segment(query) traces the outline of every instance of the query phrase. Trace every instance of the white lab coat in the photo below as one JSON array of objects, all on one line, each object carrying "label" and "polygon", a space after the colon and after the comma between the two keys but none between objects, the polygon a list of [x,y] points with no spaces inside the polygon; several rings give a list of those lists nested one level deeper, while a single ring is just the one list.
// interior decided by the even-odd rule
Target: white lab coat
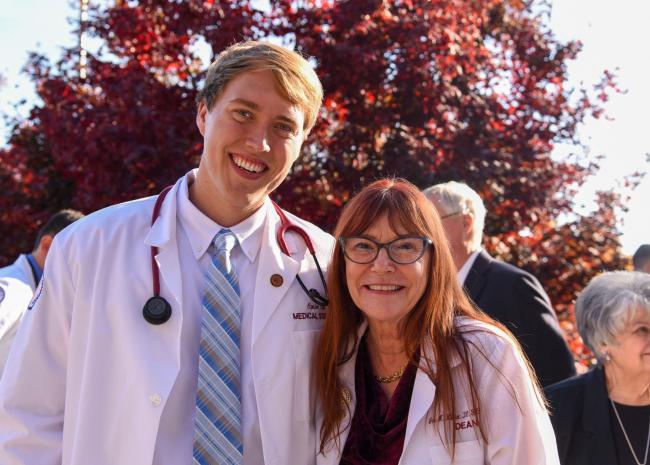
[{"label": "white lab coat", "polygon": [[22,253],[14,263],[6,267],[0,268],[0,376],[2,373],[13,341],[23,315],[32,298],[37,283],[35,281],[27,256]]},{"label": "white lab coat", "polygon": [[[433,409],[436,387],[421,369],[416,374],[408,416],[403,449],[398,465],[450,465],[559,465],[554,433],[546,411],[537,398],[523,361],[502,333],[497,328],[470,319],[461,319],[457,322],[467,330],[473,330],[471,338],[489,357],[490,363],[474,349],[470,350],[480,402],[478,414],[484,417],[488,441],[485,445],[475,423],[478,419],[462,371],[458,354],[451,358],[455,392],[457,419],[434,418]],[[355,356],[341,366],[339,373],[345,396],[351,398],[351,413],[355,407]],[[323,454],[317,456],[317,465],[338,465],[349,431],[347,427],[340,436],[340,450],[330,443]],[[456,438],[455,454],[453,462],[442,438],[445,432],[432,429],[441,421],[453,421]],[[349,425],[350,417],[346,415],[341,425]],[[359,332],[360,337],[366,330],[365,321]],[[319,431],[322,422],[320,411],[317,420]]]},{"label": "white lab coat", "polygon": [[[57,236],[49,253],[40,295],[25,316],[0,387],[0,463],[4,465],[151,465],[162,411],[179,371],[179,342],[184,312],[181,308],[183,286],[176,240],[176,194],[178,182],[166,198],[159,218],[152,227],[150,222],[155,196],[111,207],[82,219]],[[311,353],[323,320],[325,309],[314,308],[294,278],[298,272],[307,286],[323,291],[313,260],[301,240],[293,233],[286,235],[292,258],[285,255],[278,249],[275,234],[280,222],[276,213],[266,215],[254,299],[252,363],[265,465],[315,464],[314,400],[309,389]],[[144,321],[142,307],[152,294],[150,245],[160,248],[156,257],[161,277],[161,295],[170,302],[173,312],[170,320],[156,327]],[[289,214],[290,219],[309,233],[323,267],[329,262],[333,238],[312,225]],[[283,276],[283,285],[274,288],[269,281],[273,273]]]}]

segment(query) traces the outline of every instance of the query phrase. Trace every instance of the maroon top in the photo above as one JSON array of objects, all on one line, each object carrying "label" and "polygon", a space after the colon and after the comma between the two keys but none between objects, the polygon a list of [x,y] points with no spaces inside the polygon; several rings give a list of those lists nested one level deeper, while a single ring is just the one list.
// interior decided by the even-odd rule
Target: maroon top
[{"label": "maroon top", "polygon": [[366,346],[365,337],[360,344],[356,362],[355,376],[356,394],[357,402],[349,434],[343,452],[340,465],[397,465],[402,453],[409,408],[417,367],[412,365],[407,366],[389,402],[379,383],[374,378]]}]

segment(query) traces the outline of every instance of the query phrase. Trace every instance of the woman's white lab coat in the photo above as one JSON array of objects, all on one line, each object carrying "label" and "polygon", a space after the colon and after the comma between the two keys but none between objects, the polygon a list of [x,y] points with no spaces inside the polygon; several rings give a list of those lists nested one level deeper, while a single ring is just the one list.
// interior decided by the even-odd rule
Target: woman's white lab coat
[{"label": "woman's white lab coat", "polygon": [[[109,207],[76,223],[57,236],[48,257],[44,278],[35,295],[35,306],[26,312],[0,387],[0,462],[4,465],[151,465],[161,414],[179,371],[180,335],[183,316],[182,301],[183,284],[176,241],[176,184],[165,200],[159,219],[150,226],[155,197]],[[276,213],[267,213],[255,284],[252,359],[262,442],[266,465],[306,464],[315,463],[314,402],[309,389],[311,352],[326,309],[314,308],[294,278],[299,271],[306,285],[322,291],[321,281],[305,245],[295,234],[286,234],[292,257],[282,254],[277,245],[275,234],[280,222]],[[142,318],[143,305],[152,294],[151,245],[159,248],[156,260],[161,276],[161,295],[170,302],[173,312],[170,321],[154,327]],[[333,239],[315,226],[289,215],[293,222],[303,227],[311,237],[321,264],[327,265]],[[275,288],[269,280],[274,273],[282,276],[284,284]]]},{"label": "woman's white lab coat", "polygon": [[[460,323],[465,331],[472,330],[471,339],[488,355],[489,362],[474,349],[469,350],[481,404],[478,409],[472,403],[457,353],[451,358],[456,398],[456,418],[435,418],[432,407],[436,392],[436,387],[422,370],[418,370],[414,384],[407,422],[404,445],[399,465],[484,465],[559,465],[554,433],[545,409],[540,403],[522,359],[508,340],[497,328],[470,319],[460,319]],[[351,398],[351,412],[355,407],[355,355],[340,368],[340,376],[344,390],[343,395]],[[339,463],[342,449],[347,439],[349,428],[345,428],[340,437],[340,450],[331,443],[324,455],[318,454],[317,465],[334,465]],[[453,460],[442,439],[444,432],[433,429],[441,422],[452,423],[456,438],[455,455]],[[483,442],[477,425],[478,415],[484,418],[488,443]],[[349,425],[350,417],[346,416],[341,425]],[[360,336],[365,332],[366,322],[360,328]],[[319,411],[318,427],[320,431],[321,422]]]}]

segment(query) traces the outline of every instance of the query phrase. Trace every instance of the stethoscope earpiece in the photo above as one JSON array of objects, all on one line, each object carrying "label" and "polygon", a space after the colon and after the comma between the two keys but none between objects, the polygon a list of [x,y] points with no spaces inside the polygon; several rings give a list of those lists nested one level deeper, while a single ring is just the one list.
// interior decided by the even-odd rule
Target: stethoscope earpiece
[{"label": "stethoscope earpiece", "polygon": [[164,323],[170,319],[172,312],[171,307],[167,300],[160,296],[152,296],[145,304],[143,308],[143,316],[146,321],[154,325],[159,325]]}]

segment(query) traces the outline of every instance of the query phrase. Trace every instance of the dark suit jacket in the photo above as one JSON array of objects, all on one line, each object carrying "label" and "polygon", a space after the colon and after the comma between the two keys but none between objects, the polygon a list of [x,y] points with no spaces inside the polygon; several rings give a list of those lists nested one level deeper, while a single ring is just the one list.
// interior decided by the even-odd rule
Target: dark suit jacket
[{"label": "dark suit jacket", "polygon": [[550,403],[551,420],[556,436],[561,465],[616,465],[617,461],[613,436],[610,420],[608,398],[603,369],[598,367],[587,373],[545,388],[545,393]]},{"label": "dark suit jacket", "polygon": [[573,357],[564,338],[555,313],[546,294],[538,280],[530,274],[516,267],[492,258],[486,252],[481,251],[469,272],[464,284],[465,289],[472,300],[485,312],[508,327],[521,344],[543,386],[566,379],[576,374]]}]

